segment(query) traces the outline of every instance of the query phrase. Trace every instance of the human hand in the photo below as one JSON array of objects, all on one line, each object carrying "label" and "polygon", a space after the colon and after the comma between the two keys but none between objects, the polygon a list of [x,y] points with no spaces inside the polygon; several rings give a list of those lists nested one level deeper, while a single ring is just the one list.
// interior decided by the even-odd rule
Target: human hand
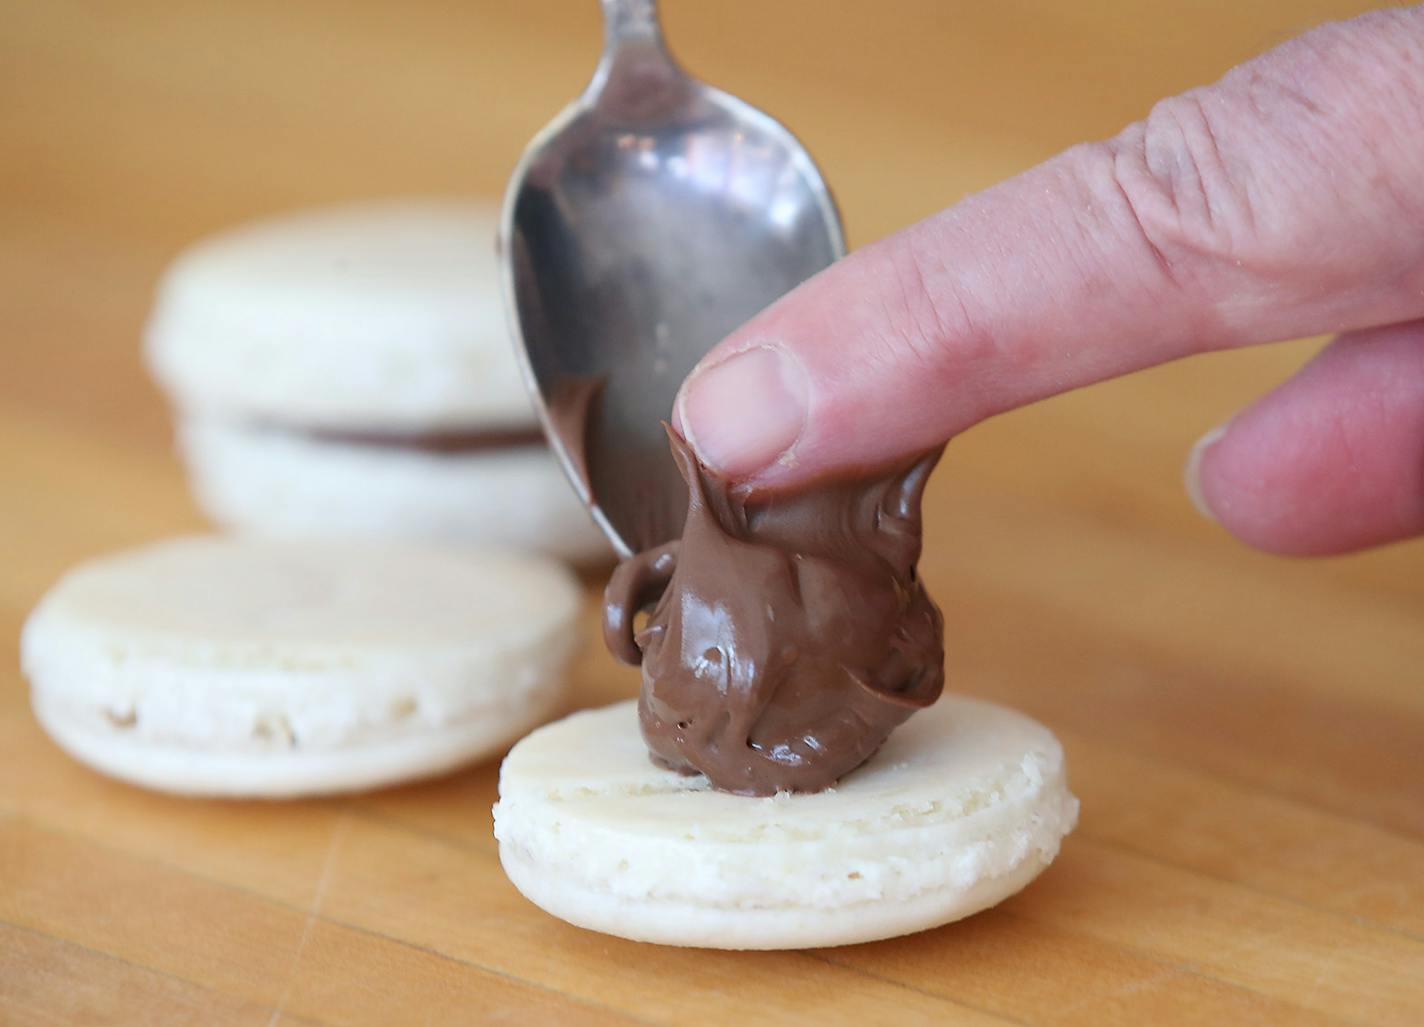
[{"label": "human hand", "polygon": [[673,417],[704,463],[755,486],[786,487],[843,469],[883,465],[932,447],[988,417],[1058,393],[1188,355],[1323,332],[1343,332],[1293,378],[1202,439],[1188,459],[1187,479],[1198,505],[1241,539],[1270,551],[1299,554],[1339,553],[1424,532],[1424,8],[1383,11],[1317,29],[1230,72],[1219,83],[1158,103],[1147,117],[1108,141],[1077,146],[1027,172],[847,257],[789,294],[720,343],[687,378]]}]

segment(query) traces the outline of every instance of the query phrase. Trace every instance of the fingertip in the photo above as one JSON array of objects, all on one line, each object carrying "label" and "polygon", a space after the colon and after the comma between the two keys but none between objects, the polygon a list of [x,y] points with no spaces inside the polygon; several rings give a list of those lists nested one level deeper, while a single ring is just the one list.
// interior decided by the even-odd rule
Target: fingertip
[{"label": "fingertip", "polygon": [[771,344],[758,344],[734,352],[724,358],[696,368],[682,387],[675,403],[674,423],[703,464],[730,478],[750,479],[789,454],[804,430],[808,414],[809,384],[805,368],[791,350]]},{"label": "fingertip", "polygon": [[1188,496],[1194,507],[1205,519],[1214,523],[1219,521],[1206,498],[1202,484],[1202,466],[1207,454],[1212,447],[1223,439],[1230,424],[1223,424],[1207,432],[1194,444],[1189,453],[1183,469],[1184,486]]}]

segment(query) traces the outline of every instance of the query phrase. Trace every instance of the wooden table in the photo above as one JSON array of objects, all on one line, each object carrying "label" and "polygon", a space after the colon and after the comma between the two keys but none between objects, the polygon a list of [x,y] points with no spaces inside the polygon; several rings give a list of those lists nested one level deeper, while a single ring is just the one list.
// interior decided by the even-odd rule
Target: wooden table
[{"label": "wooden table", "polygon": [[[1424,552],[1420,543],[1344,559],[1294,563],[1250,552],[1192,513],[1179,485],[1179,464],[1192,439],[1296,367],[1312,342],[1197,360],[1063,398],[982,426],[954,444],[931,490],[926,574],[947,615],[951,687],[1013,704],[1048,722],[1064,739],[1084,814],[1057,865],[1022,895],[968,922],[902,940],[827,951],[728,955],[640,946],[566,927],[527,904],[502,877],[490,835],[493,764],[429,784],[331,801],[279,804],[177,801],[111,783],[63,758],[33,724],[16,666],[17,627],[37,597],[70,563],[107,550],[200,527],[171,453],[165,410],[140,370],[136,341],[156,274],[181,243],[234,220],[289,206],[390,193],[497,192],[520,146],[586,79],[599,37],[592,0],[83,3],[10,4],[0,21],[0,467],[0,647],[0,1020],[7,1024],[517,1023],[1418,1024],[1424,1022]],[[1209,79],[1252,52],[1355,5],[1348,0],[1007,1],[1002,3],[666,0],[670,33],[687,64],[787,119],[822,160],[858,241],[877,236],[1085,137],[1108,135],[1163,94]],[[633,694],[637,681],[596,647],[589,601],[589,645],[575,672],[582,704]]]}]

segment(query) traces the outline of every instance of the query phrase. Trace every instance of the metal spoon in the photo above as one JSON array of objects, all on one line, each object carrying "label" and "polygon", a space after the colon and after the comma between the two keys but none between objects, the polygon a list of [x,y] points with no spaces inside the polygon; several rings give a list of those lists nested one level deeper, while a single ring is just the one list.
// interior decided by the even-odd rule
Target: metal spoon
[{"label": "metal spoon", "polygon": [[534,138],[517,166],[506,194],[500,237],[506,300],[525,375],[551,444],[599,524],[622,557],[680,536],[687,500],[663,430],[679,385],[701,356],[736,326],[845,253],[843,235],[833,198],[808,153],[782,125],[751,106],[684,73],[664,47],[654,0],[602,0],[605,28],[604,54],[583,94]]}]

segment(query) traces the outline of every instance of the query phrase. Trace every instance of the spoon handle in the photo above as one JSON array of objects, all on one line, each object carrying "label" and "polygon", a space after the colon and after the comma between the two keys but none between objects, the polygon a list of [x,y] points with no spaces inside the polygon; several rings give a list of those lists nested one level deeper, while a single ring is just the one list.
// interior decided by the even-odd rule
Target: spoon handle
[{"label": "spoon handle", "polygon": [[653,42],[661,46],[662,36],[656,0],[602,0],[605,30],[605,49],[611,51],[628,41]]},{"label": "spoon handle", "polygon": [[671,120],[688,93],[689,81],[673,59],[665,45],[655,0],[601,0],[605,27],[602,59],[586,92],[587,102],[608,116],[637,123],[652,123]]}]

